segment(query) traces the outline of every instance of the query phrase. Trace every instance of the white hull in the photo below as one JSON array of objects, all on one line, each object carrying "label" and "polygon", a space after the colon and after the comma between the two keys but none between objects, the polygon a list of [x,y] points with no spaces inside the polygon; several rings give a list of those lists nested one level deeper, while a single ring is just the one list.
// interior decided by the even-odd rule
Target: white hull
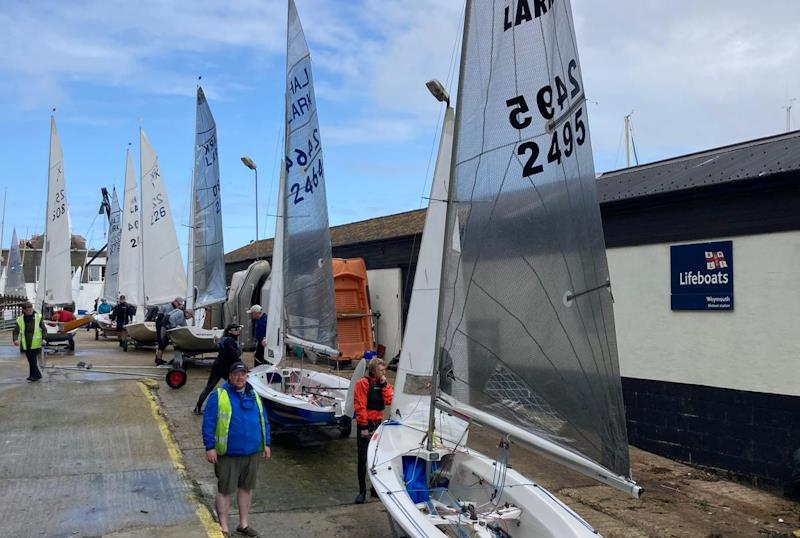
[{"label": "white hull", "polygon": [[110,329],[114,327],[114,325],[111,319],[109,314],[94,314],[93,318],[95,322],[100,328],[105,329]]},{"label": "white hull", "polygon": [[220,329],[205,329],[201,327],[189,326],[167,330],[167,334],[174,347],[181,350],[191,352],[214,352],[218,350],[216,339],[222,338],[224,330]]},{"label": "white hull", "polygon": [[58,323],[49,321],[44,321],[45,330],[44,339],[49,342],[56,342],[71,339],[77,332],[77,328],[67,332],[60,331]]},{"label": "white hull", "polygon": [[[373,435],[368,450],[368,475],[381,500],[393,520],[411,537],[420,538],[456,536],[456,527],[462,531],[461,536],[490,538],[496,535],[488,527],[495,524],[516,538],[528,537],[549,538],[599,537],[591,526],[549,492],[512,469],[504,468],[501,463],[461,445],[454,451],[452,442],[440,440],[437,450],[442,466],[447,468],[440,476],[449,480],[447,488],[431,489],[431,504],[415,504],[409,495],[403,472],[403,456],[416,456],[420,471],[425,467],[422,438],[426,433],[413,418],[409,423],[390,421],[381,425]],[[456,507],[457,499],[465,506],[471,504],[476,508],[478,520],[470,520],[469,513],[464,514]],[[504,484],[501,496],[495,499],[491,497],[496,488],[494,481]],[[426,511],[432,503],[438,514],[430,514]],[[437,422],[443,418],[454,420],[437,411]],[[440,529],[450,529],[447,534]]]},{"label": "white hull", "polygon": [[127,332],[129,337],[141,344],[148,345],[155,345],[157,342],[157,335],[155,326],[155,322],[148,322],[132,323],[124,326]]},{"label": "white hull", "polygon": [[268,365],[262,365],[250,371],[248,381],[266,403],[271,422],[281,426],[291,427],[336,425],[343,417],[343,411],[351,381],[338,376],[306,369],[290,368]]}]

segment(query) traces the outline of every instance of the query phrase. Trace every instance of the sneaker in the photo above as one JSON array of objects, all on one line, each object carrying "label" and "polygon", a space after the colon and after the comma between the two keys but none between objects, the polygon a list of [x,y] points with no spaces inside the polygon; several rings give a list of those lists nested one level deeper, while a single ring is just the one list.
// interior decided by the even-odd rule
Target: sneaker
[{"label": "sneaker", "polygon": [[158,366],[166,365],[167,363],[167,362],[161,359],[155,359],[155,365]]},{"label": "sneaker", "polygon": [[359,493],[354,502],[356,503],[354,504],[364,504],[365,500],[365,493]]},{"label": "sneaker", "polygon": [[236,532],[237,534],[253,538],[258,538],[260,534],[249,526],[242,528],[237,526]]},{"label": "sneaker", "polygon": [[30,381],[34,381],[36,379],[30,376],[25,379],[30,382]]},{"label": "sneaker", "polygon": [[192,411],[193,414],[196,415],[202,415],[203,413],[200,406],[195,406],[195,407]]}]

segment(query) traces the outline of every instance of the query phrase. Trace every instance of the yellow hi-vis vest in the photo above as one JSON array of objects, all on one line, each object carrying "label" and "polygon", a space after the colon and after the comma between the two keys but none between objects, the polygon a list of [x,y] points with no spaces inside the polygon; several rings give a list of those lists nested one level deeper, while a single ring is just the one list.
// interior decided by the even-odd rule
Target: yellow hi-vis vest
[{"label": "yellow hi-vis vest", "polygon": [[[42,333],[40,324],[41,324],[42,317],[40,313],[36,312],[34,314],[34,329],[30,349],[38,349],[42,347]],[[23,351],[27,350],[25,334],[25,327],[24,316],[22,315],[17,317],[16,322],[20,332],[20,343]]]},{"label": "yellow hi-vis vest", "polygon": [[[228,436],[230,423],[232,415],[232,410],[229,395],[225,388],[220,387],[216,389],[218,400],[218,405],[217,422],[215,436],[215,449],[218,455],[225,455],[228,447]],[[254,394],[258,410],[262,436],[260,449],[263,451],[266,441],[266,429],[263,406],[260,396]]]}]

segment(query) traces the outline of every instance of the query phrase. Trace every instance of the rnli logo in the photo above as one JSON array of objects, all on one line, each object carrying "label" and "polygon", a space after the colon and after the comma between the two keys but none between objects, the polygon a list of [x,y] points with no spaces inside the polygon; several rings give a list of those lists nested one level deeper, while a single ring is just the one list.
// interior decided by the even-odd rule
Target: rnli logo
[{"label": "rnli logo", "polygon": [[722,251],[705,251],[705,256],[706,266],[707,270],[713,270],[727,268],[728,266]]}]

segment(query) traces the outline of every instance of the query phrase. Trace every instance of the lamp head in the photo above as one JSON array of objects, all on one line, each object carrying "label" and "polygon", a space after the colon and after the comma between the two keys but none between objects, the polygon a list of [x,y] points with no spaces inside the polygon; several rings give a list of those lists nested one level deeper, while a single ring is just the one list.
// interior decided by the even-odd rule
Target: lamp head
[{"label": "lamp head", "polygon": [[241,160],[246,167],[252,170],[256,170],[256,164],[247,156],[243,156],[242,155]]},{"label": "lamp head", "polygon": [[426,82],[426,86],[430,92],[438,101],[446,103],[449,107],[450,98],[449,94],[445,89],[441,82],[436,79],[433,79]]}]

